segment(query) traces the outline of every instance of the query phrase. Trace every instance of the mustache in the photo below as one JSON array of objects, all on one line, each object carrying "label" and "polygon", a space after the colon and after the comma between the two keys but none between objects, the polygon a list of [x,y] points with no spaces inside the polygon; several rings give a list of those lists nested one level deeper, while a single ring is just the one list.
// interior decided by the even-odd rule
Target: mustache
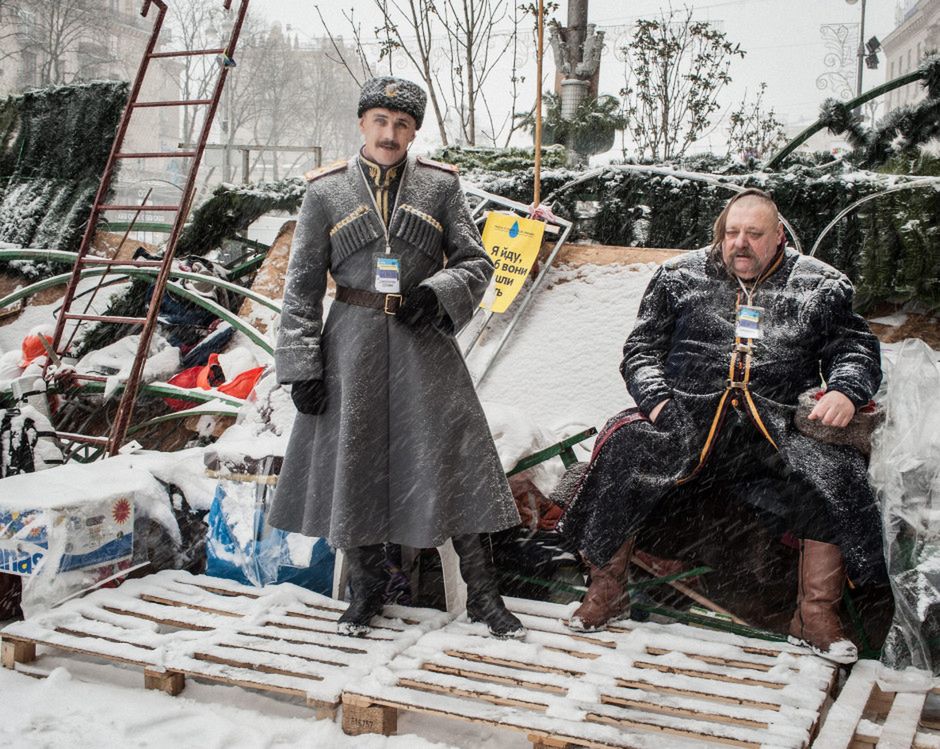
[{"label": "mustache", "polygon": [[399,145],[394,141],[389,141],[379,141],[378,146],[382,148],[397,149]]},{"label": "mustache", "polygon": [[743,257],[747,259],[756,260],[758,256],[752,251],[748,248],[741,248],[733,251],[731,258],[732,260],[738,257]]}]

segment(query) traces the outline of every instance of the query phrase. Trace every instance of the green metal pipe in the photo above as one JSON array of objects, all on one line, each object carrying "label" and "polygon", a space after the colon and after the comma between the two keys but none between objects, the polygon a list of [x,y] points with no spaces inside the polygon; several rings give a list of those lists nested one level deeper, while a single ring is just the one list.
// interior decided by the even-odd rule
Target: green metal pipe
[{"label": "green metal pipe", "polygon": [[[849,109],[855,109],[865,103],[895,89],[924,78],[926,73],[919,70],[904,75],[870,90],[852,100],[845,102],[845,106]],[[764,167],[767,171],[776,169],[784,159],[816,133],[826,127],[825,123],[820,119],[800,133],[767,162]]]}]

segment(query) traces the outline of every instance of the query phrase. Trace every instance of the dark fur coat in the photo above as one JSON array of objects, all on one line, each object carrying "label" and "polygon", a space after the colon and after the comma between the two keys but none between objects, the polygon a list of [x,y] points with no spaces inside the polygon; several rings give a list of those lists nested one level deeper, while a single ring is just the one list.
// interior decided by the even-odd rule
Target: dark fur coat
[{"label": "dark fur coat", "polygon": [[[604,564],[629,535],[635,533],[665,494],[704,471],[720,471],[730,446],[722,445],[721,454],[712,455],[730,411],[742,414],[782,458],[786,479],[801,483],[821,501],[854,578],[865,579],[883,569],[878,508],[868,482],[865,458],[854,447],[822,443],[797,431],[793,419],[799,395],[810,388],[823,386],[846,394],[857,407],[868,403],[881,381],[879,344],[863,319],[852,311],[853,287],[844,275],[822,262],[787,249],[778,256],[752,294],[752,305],[763,308],[762,337],[748,341],[735,338],[736,305],[746,303],[739,283],[727,273],[718,255],[704,250],[687,253],[664,264],[653,277],[641,303],[635,327],[625,343],[621,372],[640,413],[625,412],[614,417],[599,437],[592,460],[567,509],[561,527],[594,564]],[[643,416],[665,399],[670,399],[654,425]],[[747,388],[728,387],[729,381],[747,381]]]}]

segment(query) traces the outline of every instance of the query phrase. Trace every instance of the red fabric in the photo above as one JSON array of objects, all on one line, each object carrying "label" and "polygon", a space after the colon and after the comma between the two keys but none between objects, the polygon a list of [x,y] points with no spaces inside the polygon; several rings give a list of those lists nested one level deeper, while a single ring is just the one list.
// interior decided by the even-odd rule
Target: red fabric
[{"label": "red fabric", "polygon": [[[242,399],[247,398],[264,371],[265,367],[258,367],[247,370],[237,375],[233,379],[225,381],[224,374],[219,363],[219,356],[213,352],[205,366],[192,367],[178,373],[168,380],[168,383],[183,388],[208,390],[214,387],[221,393]],[[199,405],[195,402],[172,398],[164,398],[165,402],[172,411],[179,411]]]},{"label": "red fabric", "polygon": [[19,363],[20,368],[26,368],[31,362],[40,357],[46,355],[46,350],[42,343],[43,339],[51,346],[53,338],[47,335],[29,334],[23,340],[21,346],[22,359]]},{"label": "red fabric", "polygon": [[224,374],[219,361],[219,355],[216,353],[210,353],[207,364],[201,368],[196,380],[196,385],[200,388],[206,390],[222,384],[225,380]]},{"label": "red fabric", "polygon": [[[197,387],[197,380],[203,368],[202,366],[196,366],[181,371],[168,380],[168,384],[174,385],[178,387],[191,389]],[[164,401],[172,411],[178,411],[183,410],[197,405],[193,402],[171,398],[164,398]]]},{"label": "red fabric", "polygon": [[247,398],[252,391],[259,378],[264,371],[265,367],[259,367],[247,370],[235,376],[233,379],[218,385],[217,390],[222,393],[235,397],[243,399]]}]

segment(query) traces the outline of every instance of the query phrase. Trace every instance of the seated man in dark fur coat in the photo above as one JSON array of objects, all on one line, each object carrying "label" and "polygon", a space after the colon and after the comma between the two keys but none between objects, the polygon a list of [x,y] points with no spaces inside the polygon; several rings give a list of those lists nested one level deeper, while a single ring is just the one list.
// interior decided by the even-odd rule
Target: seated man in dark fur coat
[{"label": "seated man in dark fur coat", "polygon": [[808,417],[821,425],[844,429],[878,389],[881,377],[879,344],[863,319],[852,311],[853,287],[843,274],[822,262],[787,248],[776,205],[767,193],[749,188],[731,199],[715,223],[713,248],[686,253],[664,264],[653,276],[641,304],[636,325],[625,344],[621,372],[637,407],[613,417],[599,436],[591,459],[560,525],[577,543],[590,567],[591,581],[585,599],[568,623],[573,629],[594,630],[630,613],[626,574],[636,534],[655,518],[672,512],[701,487],[740,499],[787,526],[800,540],[798,604],[789,626],[790,639],[834,661],[848,663],[857,659],[857,650],[842,630],[838,609],[846,570],[859,581],[875,577],[883,567],[878,513],[862,454],[852,446],[819,441],[796,430],[793,419],[799,394],[814,387],[826,390]]}]

